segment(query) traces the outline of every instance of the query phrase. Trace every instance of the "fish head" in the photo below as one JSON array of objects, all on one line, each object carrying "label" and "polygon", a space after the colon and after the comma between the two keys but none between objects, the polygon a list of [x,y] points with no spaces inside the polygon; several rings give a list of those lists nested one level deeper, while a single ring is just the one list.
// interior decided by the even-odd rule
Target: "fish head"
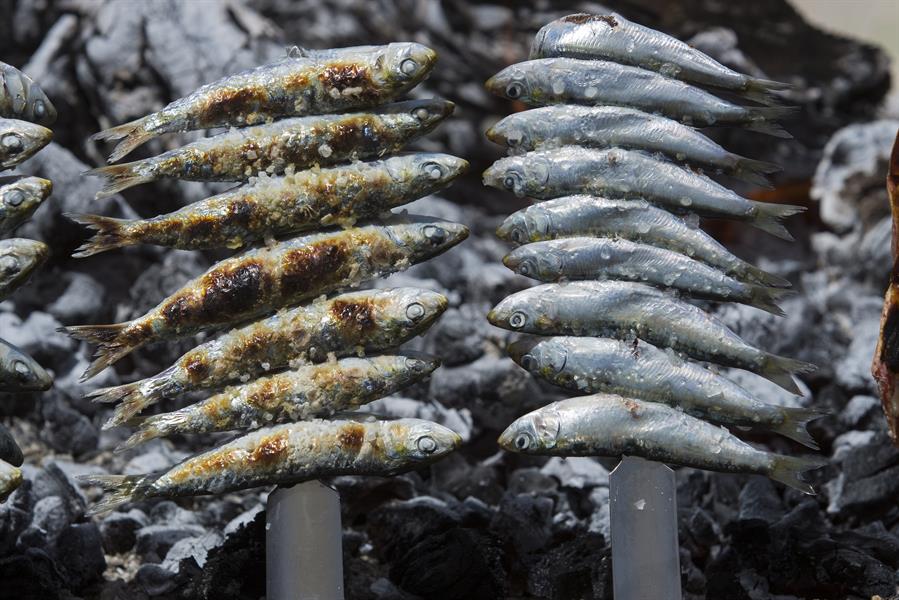
[{"label": "fish head", "polygon": [[486,131],[486,136],[494,143],[508,147],[511,153],[516,154],[529,150],[533,148],[531,136],[525,117],[526,113],[515,113],[504,118],[495,124]]},{"label": "fish head", "polygon": [[10,119],[0,119],[0,170],[9,169],[29,158],[49,143],[52,138],[52,131],[40,125],[25,121]]},{"label": "fish head", "polygon": [[528,74],[529,66],[527,63],[519,63],[505,68],[486,81],[485,88],[492,94],[515,101],[519,100],[527,103],[531,96],[531,88]]},{"label": "fish head", "polygon": [[468,161],[448,154],[436,153],[418,153],[406,157],[411,163],[410,187],[424,194],[443,189],[467,170],[469,165]]},{"label": "fish head", "polygon": [[448,300],[443,294],[420,288],[406,287],[367,292],[373,313],[372,321],[375,325],[386,346],[395,346],[427,330],[445,311],[448,306]]},{"label": "fish head", "polygon": [[53,124],[57,118],[57,111],[45,94],[36,84],[32,84],[29,95],[28,107],[26,115],[32,121],[40,125],[48,126]]},{"label": "fish head", "polygon": [[1,346],[0,351],[0,360],[2,360],[2,382],[8,391],[24,392],[29,391],[43,391],[49,389],[52,385],[52,377],[32,358],[14,346],[0,340]]},{"label": "fish head", "polygon": [[529,333],[535,333],[539,331],[539,325],[538,321],[540,306],[537,293],[532,288],[509,295],[501,301],[488,313],[487,318],[492,325],[513,331]]},{"label": "fish head", "polygon": [[551,380],[556,375],[564,370],[567,360],[567,349],[564,343],[561,343],[559,338],[544,338],[536,336],[529,336],[515,341],[509,345],[507,350],[511,358],[523,368]]},{"label": "fish head", "polygon": [[428,133],[454,112],[455,104],[451,101],[439,98],[431,98],[431,99],[413,100],[399,102],[387,105],[381,109],[382,112],[398,114],[402,116],[397,125],[410,135],[416,137]]},{"label": "fish head", "polygon": [[411,217],[413,222],[392,227],[392,232],[410,251],[410,261],[414,264],[441,254],[466,239],[469,234],[469,229],[464,225],[449,221],[437,220],[425,217]]},{"label": "fish head", "polygon": [[450,429],[435,422],[413,418],[403,418],[383,422],[381,438],[382,450],[385,457],[396,469],[413,468],[434,462],[459,448],[462,442],[461,436]]},{"label": "fish head", "polygon": [[401,371],[407,375],[409,381],[416,381],[430,374],[440,366],[441,362],[439,358],[422,352],[404,351],[402,355],[397,357],[401,362]]},{"label": "fish head", "polygon": [[542,198],[546,189],[550,173],[550,163],[548,158],[538,153],[529,153],[524,155],[512,156],[498,160],[483,173],[483,181],[484,185],[511,192],[520,198],[529,195]]},{"label": "fish head", "polygon": [[563,271],[565,253],[542,242],[537,242],[517,247],[504,257],[503,262],[506,267],[523,276],[542,281],[554,281],[560,278]]},{"label": "fish head", "polygon": [[512,452],[528,454],[553,454],[556,447],[561,429],[561,417],[550,405],[525,415],[514,421],[501,435],[498,440],[498,444],[505,450]]},{"label": "fish head", "polygon": [[39,241],[20,238],[13,238],[0,242],[0,288],[5,287],[13,282],[25,277],[44,262],[49,255],[49,249],[47,245]]},{"label": "fish head", "polygon": [[34,81],[18,70],[10,68],[2,74],[4,86],[8,94],[13,100],[12,110],[15,115],[21,118],[44,126],[48,126],[55,122],[57,115],[56,109],[43,91]]},{"label": "fish head", "polygon": [[435,64],[437,59],[437,53],[432,49],[421,44],[409,42],[389,43],[378,58],[378,67],[381,77],[386,81],[391,82],[398,88],[402,90],[408,90],[424,80]]},{"label": "fish head", "polygon": [[4,178],[0,183],[0,223],[12,225],[16,225],[33,213],[38,207],[52,192],[52,181],[37,177],[22,177],[20,178]]}]

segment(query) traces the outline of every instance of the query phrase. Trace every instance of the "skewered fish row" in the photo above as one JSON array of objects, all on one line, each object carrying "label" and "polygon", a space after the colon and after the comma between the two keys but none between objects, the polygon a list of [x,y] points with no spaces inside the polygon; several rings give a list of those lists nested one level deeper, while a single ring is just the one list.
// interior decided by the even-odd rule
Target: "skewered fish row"
[{"label": "skewered fish row", "polygon": [[736,73],[680,42],[615,16],[571,15],[541,29],[528,62],[511,65],[486,82],[488,91],[538,108],[504,118],[486,133],[513,153],[484,171],[484,184],[536,199],[537,203],[505,219],[496,234],[518,246],[502,261],[510,270],[547,283],[510,295],[487,314],[491,324],[516,332],[538,335],[512,342],[507,350],[515,362],[536,376],[574,392],[596,394],[555,403],[518,419],[500,437],[499,444],[508,451],[561,456],[620,456],[624,454],[712,470],[763,474],[810,494],[814,490],[798,476],[826,461],[779,456],[756,450],[724,429],[700,419],[737,427],[762,427],[817,450],[806,423],[823,415],[819,410],[768,405],[735,383],[690,358],[749,370],[799,394],[793,374],[810,372],[814,366],[754,348],[705,311],[677,296],[744,303],[783,316],[776,302],[790,292],[788,282],[742,261],[697,227],[688,224],[691,216],[740,220],[788,241],[792,238],[780,220],[805,208],[752,201],[685,166],[706,168],[764,186],[777,166],[735,155],[685,124],[734,125],[782,137],[791,137],[775,122],[795,109],[781,106],[745,107],[721,99],[692,84],[721,88],[763,103],[775,104],[774,93],[788,86]]}]

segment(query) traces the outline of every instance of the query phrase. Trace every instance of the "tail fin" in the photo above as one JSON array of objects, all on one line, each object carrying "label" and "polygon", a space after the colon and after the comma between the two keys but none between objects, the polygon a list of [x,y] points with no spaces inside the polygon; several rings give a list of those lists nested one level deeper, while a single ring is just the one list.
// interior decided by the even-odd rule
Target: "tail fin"
[{"label": "tail fin", "polygon": [[826,412],[813,409],[797,408],[792,408],[786,407],[782,409],[783,418],[783,422],[773,428],[774,431],[797,442],[815,450],[820,450],[819,446],[806,429],[809,422],[822,417],[827,416]]},{"label": "tail fin", "polygon": [[799,112],[799,107],[789,106],[776,106],[772,107],[746,107],[749,117],[749,121],[744,125],[746,129],[785,139],[793,139],[792,135],[775,122],[780,119],[787,118]]},{"label": "tail fin", "polygon": [[810,495],[816,494],[813,487],[798,476],[802,473],[828,465],[828,460],[822,457],[797,457],[771,454],[772,462],[768,472],[769,477],[788,486]]},{"label": "tail fin", "polygon": [[83,475],[76,477],[78,481],[87,486],[96,486],[101,488],[109,494],[86,511],[86,516],[91,516],[101,513],[110,511],[123,504],[144,497],[139,488],[146,482],[152,481],[153,475]]},{"label": "tail fin", "polygon": [[117,340],[122,333],[131,323],[129,322],[115,324],[75,326],[62,327],[58,330],[76,339],[99,345],[95,353],[95,359],[79,380],[84,381],[100,372],[129,353],[140,345],[127,341]]},{"label": "tail fin", "polygon": [[147,116],[100,132],[93,135],[90,139],[95,141],[104,140],[124,140],[118,144],[110,155],[107,162],[111,163],[116,162],[147,141],[157,134],[145,130],[145,125],[150,116]]},{"label": "tail fin", "polygon": [[148,161],[137,161],[118,165],[111,165],[85,171],[84,175],[105,178],[104,185],[94,198],[99,199],[108,197],[134,186],[155,180],[155,176],[148,172]]},{"label": "tail fin", "polygon": [[784,311],[776,304],[784,297],[795,294],[793,290],[756,285],[749,284],[750,290],[750,299],[747,304],[778,316],[785,316]]},{"label": "tail fin", "polygon": [[791,282],[785,279],[767,272],[749,263],[743,263],[741,266],[742,275],[764,286],[779,288],[788,288],[792,287]]},{"label": "tail fin", "polygon": [[190,418],[188,414],[180,410],[173,412],[160,414],[145,418],[130,419],[128,424],[133,423],[138,427],[137,431],[115,449],[115,453],[120,453],[156,438],[184,431],[184,427],[188,424]]},{"label": "tail fin", "polygon": [[780,220],[785,218],[805,211],[805,207],[799,206],[753,201],[753,205],[757,208],[757,214],[751,222],[752,225],[775,236],[788,241],[795,241],[792,236],[780,222]]},{"label": "tail fin", "polygon": [[776,105],[780,103],[780,99],[775,93],[790,90],[796,88],[792,84],[757,78],[750,78],[745,89],[741,93],[741,95],[753,101],[770,106]]},{"label": "tail fin", "polygon": [[779,166],[773,163],[751,159],[735,155],[735,161],[732,173],[733,176],[749,183],[768,188],[772,187],[766,175],[778,172],[782,170]]},{"label": "tail fin", "polygon": [[129,226],[134,220],[112,218],[98,215],[67,213],[63,213],[66,217],[75,222],[93,229],[97,232],[92,238],[76,249],[72,256],[78,258],[86,257],[106,251],[126,246],[133,243],[130,237]]},{"label": "tail fin", "polygon": [[809,373],[817,369],[816,365],[797,360],[779,356],[772,354],[767,354],[760,375],[773,382],[792,393],[799,395],[801,391],[791,376],[794,374],[800,374]]},{"label": "tail fin", "polygon": [[102,429],[107,430],[124,424],[150,406],[158,402],[156,398],[147,397],[142,394],[136,393],[122,398],[121,402],[115,408],[112,416],[103,424]]}]

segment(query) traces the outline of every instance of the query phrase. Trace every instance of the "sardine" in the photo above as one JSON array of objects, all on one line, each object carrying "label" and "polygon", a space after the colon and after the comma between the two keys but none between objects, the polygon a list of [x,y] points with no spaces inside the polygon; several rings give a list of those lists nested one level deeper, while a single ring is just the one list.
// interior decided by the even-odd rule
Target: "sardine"
[{"label": "sardine", "polygon": [[24,461],[24,456],[21,449],[16,442],[10,431],[4,425],[0,424],[0,461],[4,461],[12,465],[17,467],[22,465]]},{"label": "sardine", "polygon": [[19,349],[0,338],[0,392],[26,392],[43,391],[49,389],[53,382],[52,378],[35,360]]},{"label": "sardine", "polygon": [[31,157],[48,144],[52,138],[52,131],[40,125],[21,120],[0,118],[0,171],[11,169]]},{"label": "sardine", "polygon": [[648,285],[616,281],[603,281],[540,285],[508,296],[489,312],[488,319],[493,325],[514,331],[542,335],[606,336],[624,338],[635,337],[660,347],[671,348],[697,359],[754,372],[796,394],[801,393],[792,378],[791,373],[807,373],[815,369],[814,365],[765,352],[748,344],[719,320],[698,307]]},{"label": "sardine", "polygon": [[509,346],[509,356],[524,369],[554,384],[579,393],[612,393],[670,405],[697,417],[731,426],[760,426],[776,432],[814,449],[819,448],[806,429],[807,421],[822,417],[825,413],[811,409],[784,407],[764,403],[737,384],[695,363],[683,360],[674,353],[667,353],[646,342],[637,345],[612,339],[591,337],[522,338]]},{"label": "sardine", "polygon": [[805,211],[806,207],[758,202],[742,197],[705,176],[690,171],[668,161],[657,159],[643,152],[619,149],[599,150],[567,146],[562,148],[502,158],[484,172],[483,180],[486,185],[514,192],[518,196],[529,196],[539,199],[548,199],[579,193],[604,196],[642,198],[673,212],[683,213],[694,212],[702,216],[741,220],[784,240],[793,241],[792,237],[778,220]]},{"label": "sardine", "polygon": [[191,250],[225,247],[236,248],[255,241],[337,224],[349,226],[360,220],[373,218],[393,208],[444,188],[468,168],[466,161],[447,154],[419,153],[325,169],[312,169],[277,178],[261,177],[250,183],[198,202],[192,203],[175,212],[144,220],[125,220],[95,215],[68,214],[69,218],[98,230],[97,234],[77,250],[74,256],[82,257],[133,244],[146,243]]},{"label": "sardine", "polygon": [[779,165],[746,158],[730,152],[695,129],[671,119],[624,107],[600,106],[554,105],[511,114],[486,131],[487,137],[497,144],[505,145],[514,153],[573,145],[600,148],[616,147],[662,153],[671,159],[701,168],[708,168],[722,172],[760,186],[770,186],[765,175],[781,171]]},{"label": "sardine", "polygon": [[19,238],[0,240],[0,300],[5,299],[26,282],[32,273],[44,263],[49,255],[49,249],[44,243],[34,240]]},{"label": "sardine", "polygon": [[719,269],[735,278],[774,287],[790,287],[790,282],[760,269],[740,259],[698,227],[691,227],[680,218],[641,199],[611,199],[593,196],[576,195],[545,201],[522,209],[506,218],[496,232],[499,238],[518,245],[555,239],[586,236],[603,237],[618,237],[675,251]]},{"label": "sardine", "polygon": [[87,475],[80,478],[83,483],[102,487],[109,495],[89,509],[88,514],[105,512],[123,503],[144,498],[163,497],[167,498],[222,493],[275,484],[288,485],[310,480],[343,475],[391,476],[428,465],[457,449],[463,441],[457,433],[436,423],[418,419],[378,420],[369,417],[355,419],[319,420],[291,423],[258,430],[190,458],[164,472],[141,475]]},{"label": "sardine", "polygon": [[233,325],[315,297],[371,279],[403,270],[412,265],[440,254],[464,240],[468,235],[468,228],[460,224],[444,221],[404,216],[394,218],[386,224],[371,224],[350,229],[311,234],[282,241],[271,246],[252,249],[213,265],[205,273],[190,281],[143,316],[125,323],[67,327],[61,329],[74,338],[99,344],[95,359],[83,376],[89,378],[145,343],[183,337],[200,331]]},{"label": "sardine", "polygon": [[723,65],[706,54],[671,36],[630,21],[618,14],[596,15],[579,13],[566,16],[549,23],[538,31],[529,58],[568,57],[586,59],[603,59],[657,71],[668,77],[727,90],[758,102],[769,103],[775,100],[770,94],[792,88],[790,84],[762,79],[737,72]]},{"label": "sardine", "polygon": [[543,106],[555,104],[578,104],[592,106],[615,105],[635,108],[650,113],[656,113],[696,126],[739,126],[748,130],[788,139],[793,137],[774,121],[794,115],[799,109],[785,106],[746,107],[732,103],[691,85],[648,70],[605,61],[564,58],[545,58],[515,64],[505,68],[488,80],[485,85],[490,93],[531,106]]},{"label": "sardine", "polygon": [[743,303],[780,316],[785,316],[777,303],[783,296],[793,294],[791,290],[767,287],[738,281],[713,268],[677,252],[623,239],[576,237],[538,242],[518,247],[502,259],[505,266],[521,275],[545,282],[554,282],[566,280],[614,280],[635,281],[678,290],[692,297],[718,301]]},{"label": "sardine", "polygon": [[376,158],[399,150],[412,141],[431,131],[454,111],[454,104],[441,98],[394,103],[365,112],[292,118],[247,128],[237,129],[201,140],[148,159],[90,170],[85,174],[105,178],[104,187],[97,193],[96,198],[108,197],[131,187],[168,177],[196,181],[246,181],[260,174],[282,174],[289,168],[297,171],[318,165],[325,166],[369,158]]},{"label": "sardine", "polygon": [[173,412],[151,416],[140,421],[138,431],[122,444],[117,451],[128,449],[155,438],[181,433],[202,433],[257,428],[264,425],[329,417],[339,412],[350,411],[370,402],[396,392],[424,378],[439,366],[439,361],[428,357],[409,355],[386,355],[367,358],[351,357],[332,362],[303,366],[241,385],[231,387],[202,401]]},{"label": "sardine", "polygon": [[382,351],[399,346],[427,330],[448,307],[447,298],[438,293],[418,288],[393,288],[344,293],[331,298],[281,311],[265,319],[234,329],[187,352],[170,367],[154,376],[128,384],[96,390],[87,395],[97,402],[120,402],[106,427],[120,424],[163,398],[171,398],[193,390],[218,388],[235,381],[245,381],[264,373],[302,364],[306,361],[321,362],[330,356],[341,357]]},{"label": "sardine", "polygon": [[0,460],[0,503],[4,502],[10,495],[16,489],[21,485],[23,478],[22,470],[4,461]]},{"label": "sardine", "polygon": [[232,75],[203,86],[189,95],[171,103],[158,112],[94,135],[95,140],[122,140],[111,154],[109,162],[117,161],[148,140],[165,133],[230,126],[252,126],[286,117],[333,113],[381,105],[401,95],[421,82],[430,71],[438,57],[433,50],[417,43],[393,43],[375,52],[346,53],[322,58],[288,58]]},{"label": "sardine", "polygon": [[45,126],[51,125],[55,122],[57,115],[56,109],[41,89],[33,80],[17,69],[7,64],[0,62],[0,117],[25,120]]},{"label": "sardine", "polygon": [[828,465],[828,461],[820,457],[791,457],[758,450],[731,434],[726,428],[706,422],[667,405],[607,394],[594,394],[555,402],[523,416],[512,423],[499,438],[499,445],[505,450],[524,454],[565,456],[614,456],[631,455],[682,466],[722,472],[761,474],[808,494],[815,494],[813,487],[799,478],[800,473]]},{"label": "sardine", "polygon": [[0,236],[8,235],[33,215],[33,214],[42,203],[52,192],[52,181],[37,177],[0,177]]}]

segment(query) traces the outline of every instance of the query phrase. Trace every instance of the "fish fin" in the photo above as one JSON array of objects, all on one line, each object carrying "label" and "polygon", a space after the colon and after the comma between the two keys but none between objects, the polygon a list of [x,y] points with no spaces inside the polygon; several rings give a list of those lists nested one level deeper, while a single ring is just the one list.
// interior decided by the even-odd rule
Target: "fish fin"
[{"label": "fish fin", "polygon": [[799,477],[801,473],[826,466],[830,462],[824,457],[798,457],[772,454],[772,463],[769,472],[769,477],[788,486],[810,495],[815,495],[816,493],[813,487]]},{"label": "fish fin", "polygon": [[118,165],[110,165],[89,170],[82,174],[86,175],[106,178],[103,185],[94,198],[99,199],[111,196],[131,187],[155,180],[155,176],[139,172],[139,168],[146,167],[146,161],[137,161]]},{"label": "fish fin", "polygon": [[114,452],[120,453],[156,438],[183,431],[182,427],[188,424],[189,416],[181,411],[176,411],[143,418],[138,417],[125,420],[122,422],[138,427],[137,431],[115,449]]},{"label": "fish fin", "polygon": [[815,450],[820,450],[819,446],[806,429],[808,422],[828,415],[826,412],[813,409],[784,407],[782,410],[783,420],[780,424],[772,428],[777,433]]},{"label": "fish fin", "polygon": [[746,87],[740,94],[746,98],[764,105],[773,106],[780,104],[783,100],[775,93],[792,90],[796,87],[792,84],[759,78],[749,78]]},{"label": "fish fin", "polygon": [[785,312],[776,304],[783,298],[787,296],[793,295],[797,292],[789,289],[768,287],[759,285],[747,284],[750,288],[750,296],[749,305],[778,316],[786,316]]},{"label": "fish fin", "polygon": [[156,134],[145,130],[145,126],[150,116],[148,116],[96,133],[89,138],[94,141],[109,140],[122,140],[114,149],[110,155],[107,162],[112,163],[118,161],[136,148],[155,136]]},{"label": "fish fin", "polygon": [[157,399],[146,396],[140,393],[134,393],[123,397],[120,403],[115,407],[113,415],[103,424],[102,429],[105,430],[124,424],[150,406],[157,403]]},{"label": "fish fin", "polygon": [[767,175],[781,171],[781,167],[773,163],[736,156],[734,166],[732,172],[733,176],[744,181],[763,187],[768,188],[772,187],[767,177]]},{"label": "fish fin", "polygon": [[749,130],[785,139],[791,139],[794,137],[774,121],[792,116],[799,112],[799,107],[791,106],[767,106],[765,107],[746,107],[750,117],[749,122],[745,124],[745,128]]},{"label": "fish fin", "polygon": [[805,207],[792,205],[780,204],[765,202],[752,202],[757,209],[757,213],[751,223],[752,225],[777,237],[789,241],[794,241],[793,237],[780,221],[781,219],[806,211]]},{"label": "fish fin", "polygon": [[792,287],[791,282],[785,279],[765,271],[749,263],[743,263],[742,269],[746,276],[759,284],[770,287],[779,288],[788,288]]},{"label": "fish fin", "polygon": [[86,512],[86,517],[110,511],[123,504],[144,497],[139,489],[143,483],[151,480],[152,476],[148,475],[83,475],[76,477],[78,481],[87,486],[96,486],[102,488],[107,495],[100,501],[91,506]]},{"label": "fish fin", "polygon": [[809,363],[772,354],[767,354],[764,361],[764,364],[759,374],[763,377],[787,390],[797,395],[801,394],[801,391],[791,375],[796,374],[801,374],[813,372],[817,367]]},{"label": "fish fin", "polygon": [[72,256],[76,258],[86,257],[106,251],[126,246],[132,243],[128,230],[128,225],[134,221],[90,214],[64,213],[66,217],[75,222],[93,229],[97,232],[93,237],[76,249]]},{"label": "fish fin", "polygon": [[81,377],[81,381],[88,379],[119,360],[140,345],[121,341],[117,339],[124,330],[129,326],[130,322],[116,324],[98,325],[70,326],[60,328],[59,330],[78,340],[98,344],[94,360]]}]

